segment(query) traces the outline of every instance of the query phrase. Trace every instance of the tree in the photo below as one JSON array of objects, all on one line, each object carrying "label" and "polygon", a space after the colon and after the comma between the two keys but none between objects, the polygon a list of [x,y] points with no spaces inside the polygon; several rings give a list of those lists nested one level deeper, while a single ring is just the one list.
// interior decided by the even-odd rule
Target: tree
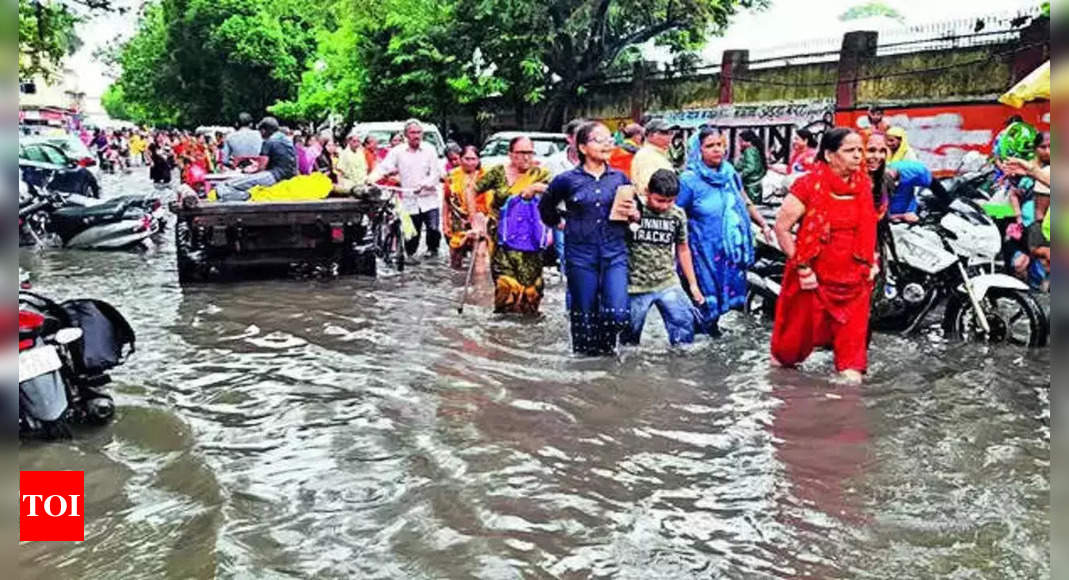
[{"label": "tree", "polygon": [[880,1],[873,1],[865,4],[858,5],[850,8],[844,12],[839,17],[839,21],[847,21],[875,17],[885,17],[893,19],[901,23],[905,23],[905,18],[895,9]]},{"label": "tree", "polygon": [[347,14],[336,30],[322,34],[319,40],[317,55],[303,75],[296,99],[283,100],[270,108],[283,118],[320,119],[331,113],[343,116],[348,124],[357,119],[396,119],[413,116],[428,118],[444,115],[460,104],[473,102],[482,91],[493,89],[476,76],[468,77],[465,72],[470,66],[470,47],[456,36],[453,0],[388,0],[372,3],[344,0],[337,5],[337,13]]},{"label": "tree", "polygon": [[18,0],[19,45],[19,74],[22,79],[41,75],[50,80],[54,77],[64,58],[78,50],[82,44],[76,33],[75,26],[89,16],[106,12],[127,13],[128,7],[112,5],[112,0]]},{"label": "tree", "polygon": [[622,59],[634,58],[633,48],[651,41],[667,46],[676,54],[698,49],[708,36],[722,33],[737,10],[767,6],[767,0],[553,0],[517,2],[513,0],[458,0],[457,13],[466,16],[467,30],[479,31],[478,38],[489,38],[487,59],[497,67],[498,75],[510,81],[513,91],[522,87],[526,100],[536,102],[545,101],[545,111],[541,120],[543,128],[559,128],[572,102],[591,84],[620,68]]},{"label": "tree", "polygon": [[142,122],[164,119],[183,125],[232,123],[242,110],[261,115],[277,100],[294,97],[308,60],[314,56],[320,32],[333,26],[328,6],[296,0],[161,0],[148,6],[141,17],[136,34],[121,49],[117,60],[121,71],[112,91],[110,104],[114,111],[144,118],[131,120]]},{"label": "tree", "polygon": [[26,79],[41,75],[48,79],[52,79],[63,59],[78,49],[80,42],[75,33],[75,26],[79,19],[66,5],[58,2],[46,3],[30,0],[19,0],[18,9],[19,41],[19,51],[18,60],[20,77]]}]

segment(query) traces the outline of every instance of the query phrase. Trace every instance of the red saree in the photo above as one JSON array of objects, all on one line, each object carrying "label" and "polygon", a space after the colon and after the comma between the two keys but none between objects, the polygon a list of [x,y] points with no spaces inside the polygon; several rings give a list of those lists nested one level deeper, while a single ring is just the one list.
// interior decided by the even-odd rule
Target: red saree
[{"label": "red saree", "polygon": [[[772,339],[772,354],[783,366],[801,364],[816,347],[833,347],[837,371],[867,369],[867,340],[872,284],[869,280],[869,273],[874,261],[877,217],[873,204],[871,178],[862,169],[845,181],[821,161],[812,171],[794,184],[790,192],[805,205],[806,210],[798,232],[795,256],[788,262],[777,307]],[[797,270],[800,265],[809,265],[816,274],[819,285],[815,290],[801,290]]]}]

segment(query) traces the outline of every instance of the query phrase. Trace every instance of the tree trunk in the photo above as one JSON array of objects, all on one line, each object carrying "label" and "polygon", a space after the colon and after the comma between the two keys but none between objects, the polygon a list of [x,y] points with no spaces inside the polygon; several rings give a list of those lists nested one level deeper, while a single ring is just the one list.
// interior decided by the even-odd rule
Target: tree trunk
[{"label": "tree trunk", "polygon": [[540,127],[542,131],[555,132],[560,131],[562,126],[569,120],[568,115],[577,109],[574,102],[578,89],[577,85],[571,82],[563,81],[552,90],[540,121]]}]

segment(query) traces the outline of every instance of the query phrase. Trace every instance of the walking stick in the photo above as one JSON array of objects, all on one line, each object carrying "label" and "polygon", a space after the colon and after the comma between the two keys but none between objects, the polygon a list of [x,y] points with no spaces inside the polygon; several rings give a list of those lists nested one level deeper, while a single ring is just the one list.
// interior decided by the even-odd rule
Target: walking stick
[{"label": "walking stick", "polygon": [[474,245],[465,284],[463,290],[457,309],[458,314],[463,314],[464,307],[468,296],[468,292],[473,276],[475,266],[479,253],[480,244],[485,241],[485,237],[480,235]]}]

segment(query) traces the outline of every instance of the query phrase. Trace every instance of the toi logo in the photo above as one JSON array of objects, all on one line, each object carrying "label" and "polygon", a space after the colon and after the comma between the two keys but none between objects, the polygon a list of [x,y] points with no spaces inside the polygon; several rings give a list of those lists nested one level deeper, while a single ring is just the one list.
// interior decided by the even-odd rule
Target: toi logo
[{"label": "toi logo", "polygon": [[84,471],[20,471],[20,541],[84,541]]}]

